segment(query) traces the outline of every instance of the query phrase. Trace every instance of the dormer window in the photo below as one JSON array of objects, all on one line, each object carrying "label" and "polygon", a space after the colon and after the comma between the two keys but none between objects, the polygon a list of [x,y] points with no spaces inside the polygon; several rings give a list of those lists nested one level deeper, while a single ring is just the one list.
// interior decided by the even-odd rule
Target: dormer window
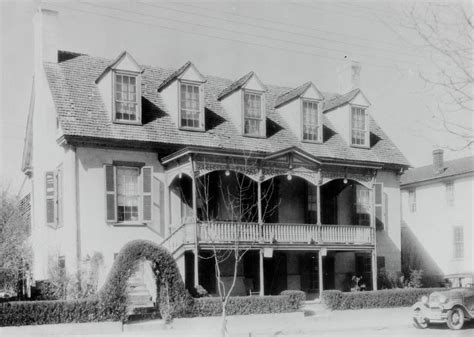
[{"label": "dormer window", "polygon": [[141,110],[140,97],[141,99],[139,77],[134,74],[116,71],[114,73],[114,95],[113,114],[115,122],[136,123],[141,123]]},{"label": "dormer window", "polygon": [[180,113],[179,119],[181,128],[202,130],[204,127],[204,111],[202,102],[203,100],[201,92],[201,86],[198,84],[187,82],[180,82],[180,99],[179,101],[180,105],[179,109]]},{"label": "dormer window", "polygon": [[361,147],[369,147],[369,123],[367,112],[365,108],[355,106],[351,106],[351,145]]},{"label": "dormer window", "polygon": [[302,100],[302,112],[303,116],[302,123],[303,141],[322,142],[322,120],[321,115],[319,110],[319,106],[318,102],[309,100]]},{"label": "dormer window", "polygon": [[260,137],[264,136],[262,130],[264,130],[263,125],[264,121],[263,114],[263,98],[261,93],[259,93],[248,91],[244,91],[244,114],[243,112],[244,120],[244,135]]}]

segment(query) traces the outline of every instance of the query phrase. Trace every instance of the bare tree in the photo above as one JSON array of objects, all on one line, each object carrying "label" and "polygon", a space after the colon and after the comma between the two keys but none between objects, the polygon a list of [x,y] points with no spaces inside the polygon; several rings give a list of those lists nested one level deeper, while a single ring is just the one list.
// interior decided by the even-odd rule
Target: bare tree
[{"label": "bare tree", "polygon": [[31,256],[31,252],[28,243],[28,225],[24,220],[20,208],[20,200],[16,197],[11,195],[6,188],[2,188],[0,196],[1,200],[0,213],[0,290],[8,290],[17,292],[17,287],[18,283],[27,273]]},{"label": "bare tree", "polygon": [[472,147],[474,142],[473,117],[473,101],[474,97],[473,76],[473,49],[474,45],[472,4],[465,2],[427,2],[415,3],[406,13],[407,22],[404,26],[416,32],[422,42],[421,48],[426,49],[429,53],[431,61],[435,68],[434,72],[420,70],[419,74],[429,88],[436,90],[438,101],[434,115],[444,130],[459,140],[459,146],[449,149],[454,150],[461,150]]},{"label": "bare tree", "polygon": [[[227,336],[227,316],[226,311],[228,303],[236,284],[238,273],[238,267],[245,255],[259,239],[256,234],[260,228],[248,223],[258,223],[258,212],[256,186],[255,182],[243,175],[226,171],[225,178],[219,177],[217,192],[211,188],[211,179],[209,174],[200,178],[197,185],[198,198],[202,204],[200,217],[206,236],[211,243],[212,256],[199,256],[203,259],[213,259],[216,274],[217,292],[222,304],[222,316],[221,332],[222,336]],[[218,246],[220,237],[212,231],[212,224],[219,217],[209,206],[219,198],[227,216],[234,222],[230,236],[232,245],[225,250]],[[274,185],[272,180],[261,194],[262,206],[261,217],[271,213],[278,207],[278,203],[270,205],[270,200],[274,191]],[[226,287],[222,274],[222,265],[227,262],[233,263],[232,280],[230,286]],[[244,170],[257,170],[256,162],[249,157],[245,157],[243,166]],[[248,241],[248,231],[251,231],[256,240],[252,242]],[[245,246],[240,245],[244,236],[246,242]]]}]

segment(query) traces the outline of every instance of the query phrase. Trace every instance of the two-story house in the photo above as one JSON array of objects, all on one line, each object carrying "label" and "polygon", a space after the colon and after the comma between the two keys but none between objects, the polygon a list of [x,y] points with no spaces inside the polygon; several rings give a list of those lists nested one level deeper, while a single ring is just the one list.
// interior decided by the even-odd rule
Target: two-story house
[{"label": "two-story house", "polygon": [[474,282],[473,240],[474,241],[473,223],[474,157],[466,157],[453,160],[444,161],[442,149],[433,150],[433,164],[408,170],[401,177],[402,203],[402,253],[403,269],[407,272],[411,269],[422,269],[424,273],[424,282],[426,286],[432,285],[437,286],[446,279],[454,285],[463,285]]},{"label": "two-story house", "polygon": [[[164,245],[174,255],[188,289],[200,284],[211,292],[215,291],[215,271],[208,257],[213,250],[241,249],[246,251],[239,268],[234,294],[245,294],[250,288],[263,294],[275,294],[285,289],[299,289],[316,294],[324,289],[346,289],[351,275],[362,274],[370,287],[376,288],[377,267],[399,272],[401,268],[400,247],[400,173],[408,167],[408,162],[371,116],[372,105],[359,87],[360,63],[348,63],[339,75],[346,89],[341,93],[323,93],[309,78],[296,88],[275,86],[265,83],[254,71],[235,79],[226,79],[201,73],[195,64],[188,62],[176,70],[138,64],[129,52],[123,52],[113,60],[58,50],[58,12],[40,9],[35,18],[35,72],[23,167],[32,184],[32,237],[34,256],[33,276],[37,281],[48,277],[48,265],[59,262],[68,271],[74,271],[96,253],[102,254],[104,273],[110,269],[116,253],[131,239],[147,239]],[[232,260],[222,265],[222,280],[230,282]],[[241,196],[237,203],[229,198],[231,194]]]}]

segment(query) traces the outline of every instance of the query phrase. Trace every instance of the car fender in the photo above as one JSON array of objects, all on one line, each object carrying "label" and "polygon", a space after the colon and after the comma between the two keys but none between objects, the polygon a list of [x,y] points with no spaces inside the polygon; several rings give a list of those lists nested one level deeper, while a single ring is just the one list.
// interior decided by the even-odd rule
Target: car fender
[{"label": "car fender", "polygon": [[471,319],[474,317],[470,311],[459,301],[450,301],[443,306],[444,310],[451,310],[455,307],[459,307],[463,309],[465,316],[467,319]]}]

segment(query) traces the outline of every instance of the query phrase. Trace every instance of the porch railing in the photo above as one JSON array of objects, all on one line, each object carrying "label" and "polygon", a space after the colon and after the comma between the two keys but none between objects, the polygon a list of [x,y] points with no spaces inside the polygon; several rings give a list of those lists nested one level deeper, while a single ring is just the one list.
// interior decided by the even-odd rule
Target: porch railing
[{"label": "porch railing", "polygon": [[198,241],[205,243],[224,243],[237,241],[242,242],[284,243],[318,243],[322,244],[326,243],[331,244],[374,244],[375,238],[374,228],[362,226],[344,225],[325,225],[303,224],[286,224],[280,223],[272,224],[266,223],[261,226],[257,223],[219,222],[206,222],[198,224]]}]

